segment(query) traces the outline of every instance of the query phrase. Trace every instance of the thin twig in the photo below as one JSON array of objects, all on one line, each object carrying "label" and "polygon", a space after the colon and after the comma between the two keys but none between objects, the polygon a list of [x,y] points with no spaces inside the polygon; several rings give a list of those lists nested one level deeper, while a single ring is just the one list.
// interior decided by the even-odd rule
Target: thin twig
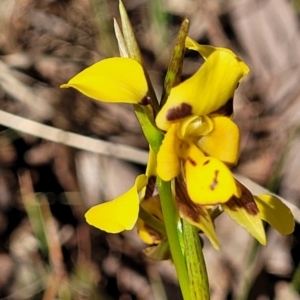
[{"label": "thin twig", "polygon": [[21,117],[5,112],[0,110],[0,124],[18,131],[48,140],[59,143],[79,149],[115,157],[129,161],[142,164],[146,164],[148,156],[148,152],[124,145],[116,144],[109,142],[91,138],[52,127]]}]

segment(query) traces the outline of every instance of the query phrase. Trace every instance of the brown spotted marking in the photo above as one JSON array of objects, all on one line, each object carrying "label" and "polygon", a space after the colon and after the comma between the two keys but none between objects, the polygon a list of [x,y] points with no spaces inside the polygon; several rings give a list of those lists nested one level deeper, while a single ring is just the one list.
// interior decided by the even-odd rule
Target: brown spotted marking
[{"label": "brown spotted marking", "polygon": [[237,196],[232,196],[228,202],[226,202],[227,207],[231,210],[233,211],[237,211],[237,209],[241,209],[242,208],[246,210],[248,214],[256,216],[259,212],[258,208],[250,191],[243,185],[240,182],[236,181],[237,185],[241,188],[242,194],[240,198],[235,197]]},{"label": "brown spotted marking", "polygon": [[155,190],[156,176],[150,176],[148,180],[148,183],[146,187],[145,195],[144,199],[147,199],[153,196],[154,190]]},{"label": "brown spotted marking", "polygon": [[210,161],[209,159],[207,160],[203,163],[203,166],[208,164]]},{"label": "brown spotted marking", "polygon": [[188,155],[187,159],[191,164],[192,166],[196,166],[197,165],[196,161],[195,161],[190,157]]},{"label": "brown spotted marking", "polygon": [[169,121],[174,121],[192,115],[192,107],[191,105],[186,103],[182,103],[180,106],[174,107],[169,109],[167,113],[166,118]]},{"label": "brown spotted marking", "polygon": [[215,175],[212,182],[210,186],[210,189],[213,190],[217,187],[218,183],[217,176],[218,178],[219,170],[215,170]]},{"label": "brown spotted marking", "polygon": [[176,177],[175,182],[176,200],[178,209],[182,217],[187,217],[194,221],[194,222],[199,223],[201,218],[208,218],[208,216],[202,205],[194,203],[190,198],[188,194],[186,185],[183,179],[181,178],[177,178]]}]

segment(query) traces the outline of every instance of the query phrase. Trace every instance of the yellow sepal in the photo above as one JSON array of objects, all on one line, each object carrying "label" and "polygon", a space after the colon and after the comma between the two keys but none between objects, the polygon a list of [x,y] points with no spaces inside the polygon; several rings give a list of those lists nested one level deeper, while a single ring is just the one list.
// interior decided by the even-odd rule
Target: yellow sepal
[{"label": "yellow sepal", "polygon": [[225,204],[223,204],[222,207],[227,214],[238,224],[245,229],[263,245],[266,245],[266,238],[264,229],[263,224],[260,218],[259,214],[255,215],[252,215],[247,212],[244,208],[237,208],[234,210],[229,209],[229,207]]},{"label": "yellow sepal", "polygon": [[255,201],[258,207],[260,214],[260,218],[266,221],[280,233],[284,235],[290,234],[294,231],[295,223],[294,218],[289,208],[279,199],[272,195],[264,194],[265,195],[254,196]]},{"label": "yellow sepal", "polygon": [[186,154],[184,167],[185,171],[188,194],[193,202],[204,205],[210,205],[227,202],[232,196],[240,197],[240,191],[236,185],[235,180],[231,172],[227,166],[217,159],[212,157],[206,156],[194,145],[191,144]]},{"label": "yellow sepal", "polygon": [[240,132],[238,127],[230,118],[221,116],[217,116],[211,118],[213,125],[213,130],[198,140],[197,145],[203,152],[220,160],[225,163],[232,165],[235,165],[237,161],[239,156],[240,144]]},{"label": "yellow sepal", "polygon": [[147,165],[146,172],[147,177],[149,178],[151,176],[156,176],[156,172],[157,156],[155,152],[153,150],[151,146],[149,146],[149,153]]},{"label": "yellow sepal", "polygon": [[195,216],[195,212],[193,213],[189,213],[189,210],[184,210],[180,205],[179,210],[181,218],[185,219],[186,221],[200,229],[208,238],[213,246],[216,250],[219,250],[219,243],[215,230],[214,225],[211,219],[207,209],[203,206],[201,208],[201,214],[200,214],[195,218],[192,217]]},{"label": "yellow sepal", "polygon": [[138,104],[143,102],[148,90],[147,84],[142,66],[135,60],[128,58],[108,58],[110,59],[105,59],[92,65],[76,75],[66,84],[61,85],[61,88],[67,88],[72,87],[89,97],[104,102],[129,103]]},{"label": "yellow sepal", "polygon": [[146,185],[148,180],[146,175],[142,174],[137,177],[133,186],[126,192],[115,199],[92,207],[86,212],[85,216],[87,223],[95,227],[107,232],[112,233],[118,233],[125,230],[131,230],[134,226],[137,220],[139,211],[139,191]]},{"label": "yellow sepal", "polygon": [[241,192],[241,197],[233,197],[226,203],[221,206],[227,214],[237,223],[244,228],[253,236],[263,245],[266,245],[266,237],[264,228],[259,212],[258,208],[250,191],[243,185],[240,182],[236,181],[236,183],[239,188]]},{"label": "yellow sepal", "polygon": [[157,175],[165,181],[168,181],[174,178],[179,174],[180,168],[180,162],[178,156],[177,149],[179,144],[179,140],[177,136],[177,125],[174,123],[166,133],[163,141],[159,149],[157,156]]}]

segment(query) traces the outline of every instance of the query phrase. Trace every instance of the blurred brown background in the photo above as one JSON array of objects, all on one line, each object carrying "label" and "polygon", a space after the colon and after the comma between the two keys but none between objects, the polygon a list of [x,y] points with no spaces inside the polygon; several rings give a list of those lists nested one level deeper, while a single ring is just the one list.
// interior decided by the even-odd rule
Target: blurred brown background
[{"label": "blurred brown background", "polygon": [[[92,205],[119,195],[131,185],[136,175],[144,170],[144,165],[69,147],[36,137],[28,125],[21,133],[4,126],[0,119],[0,185],[0,299],[20,300],[25,299],[157,299],[181,299],[172,265],[168,262],[155,262],[142,255],[143,245],[133,231],[117,235],[108,235],[88,227],[83,216],[86,209]],[[300,55],[299,2],[282,0],[188,0],[184,1],[172,0],[124,0],[157,93],[159,94],[178,28],[184,17],[191,19],[190,35],[200,43],[229,47],[250,65],[251,73],[238,89],[235,98],[235,117],[242,131],[242,150],[240,162],[235,171],[263,185],[299,206],[300,174],[299,128],[300,120]],[[117,0],[0,0],[0,110],[60,129],[111,142],[147,150],[147,145],[130,106],[105,104],[90,100],[73,90],[60,90],[59,85],[66,82],[80,70],[101,59],[118,55],[113,30],[113,18],[119,19]],[[283,237],[270,229],[268,233],[268,246],[257,251],[255,258],[251,257],[253,241],[245,231],[234,224],[224,215],[215,224],[222,245],[220,252],[214,251],[206,240],[204,249],[208,267],[213,300],[232,299],[261,299],[291,300],[300,298],[291,288],[290,283],[300,260],[298,226],[293,236]],[[190,76],[199,66],[199,59],[188,51],[183,76]]]}]

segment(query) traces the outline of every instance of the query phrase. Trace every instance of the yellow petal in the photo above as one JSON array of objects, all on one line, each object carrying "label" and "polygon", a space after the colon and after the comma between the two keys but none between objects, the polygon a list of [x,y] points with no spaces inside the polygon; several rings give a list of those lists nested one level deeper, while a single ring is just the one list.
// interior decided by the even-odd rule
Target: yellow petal
[{"label": "yellow petal", "polygon": [[135,60],[128,58],[109,58],[96,63],[76,75],[66,84],[61,85],[61,88],[66,88],[73,87],[85,95],[91,98],[105,102],[118,102],[138,104],[144,102],[148,89],[142,66]]},{"label": "yellow petal", "polygon": [[134,226],[136,222],[138,217],[139,207],[139,192],[147,183],[147,176],[142,174],[137,177],[134,186],[126,192],[115,199],[92,207],[86,212],[85,216],[87,223],[95,227],[107,232],[112,233],[118,233],[125,230],[131,230]]},{"label": "yellow petal", "polygon": [[237,183],[241,190],[242,194],[240,198],[234,197],[226,203],[221,206],[227,214],[237,223],[244,228],[258,240],[261,244],[266,245],[266,237],[264,227],[260,217],[259,212],[252,195],[248,189],[238,182]]},{"label": "yellow petal", "polygon": [[196,41],[189,37],[187,37],[186,40],[186,47],[191,50],[198,51],[205,60],[215,51],[223,51],[235,56],[239,63],[241,68],[243,69],[243,74],[244,74],[242,78],[249,73],[249,67],[238,57],[230,50],[226,48],[216,47],[211,46],[207,45],[201,45],[196,42]]},{"label": "yellow petal", "polygon": [[194,75],[172,89],[166,103],[158,114],[156,119],[156,123],[159,128],[166,131],[169,128],[170,124],[189,116],[194,115],[200,116],[209,114],[219,109],[227,103],[233,96],[239,81],[244,75],[244,71],[236,57],[226,51],[215,50],[208,58]]},{"label": "yellow petal", "polygon": [[[199,52],[201,55],[205,60],[218,48],[208,45],[201,45],[196,42],[196,41],[189,37],[187,37],[185,43],[186,48]],[[223,48],[224,49],[230,51],[229,49]]]},{"label": "yellow petal", "polygon": [[150,146],[149,149],[149,153],[147,165],[146,172],[147,177],[154,176],[156,176],[156,170],[157,156],[156,154]]},{"label": "yellow petal", "polygon": [[240,134],[238,126],[230,119],[228,117],[219,116],[211,118],[213,125],[213,130],[209,133],[198,140],[197,145],[203,152],[220,160],[225,163],[232,165],[235,165],[237,161],[239,156],[240,144]]},{"label": "yellow petal", "polygon": [[279,232],[284,235],[287,234],[291,234],[294,230],[295,223],[294,218],[289,208],[279,199],[272,195],[265,194],[263,195],[255,196],[254,198],[260,212],[260,217],[267,222]]},{"label": "yellow petal", "polygon": [[180,164],[177,152],[177,148],[179,143],[177,136],[177,125],[174,123],[166,133],[157,155],[157,175],[165,181],[169,181],[178,175],[180,170]]},{"label": "yellow petal", "polygon": [[235,181],[228,167],[216,158],[205,156],[195,145],[191,145],[186,154],[185,162],[184,166],[185,170],[188,194],[193,202],[204,205],[209,205],[227,202],[232,196],[240,197],[240,191],[236,185]]}]

